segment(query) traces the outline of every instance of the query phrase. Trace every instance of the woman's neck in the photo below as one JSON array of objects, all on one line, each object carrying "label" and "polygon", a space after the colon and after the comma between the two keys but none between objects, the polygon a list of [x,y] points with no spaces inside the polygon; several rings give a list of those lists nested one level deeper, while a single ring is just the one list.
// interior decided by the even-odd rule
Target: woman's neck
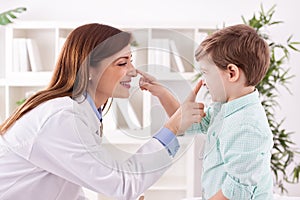
[{"label": "woman's neck", "polygon": [[92,93],[88,91],[89,94],[94,102],[96,107],[98,108],[102,107],[107,101],[108,99],[109,98],[105,96],[107,95],[102,94],[95,94],[94,92]]}]

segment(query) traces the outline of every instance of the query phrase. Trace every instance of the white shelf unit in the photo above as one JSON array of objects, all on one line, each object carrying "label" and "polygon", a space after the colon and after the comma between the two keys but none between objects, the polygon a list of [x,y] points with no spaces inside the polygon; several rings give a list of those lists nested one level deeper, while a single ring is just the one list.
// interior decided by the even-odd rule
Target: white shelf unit
[{"label": "white shelf unit", "polygon": [[[4,113],[5,113],[5,107],[6,103],[5,94],[5,88],[1,83],[1,79],[0,82],[0,103],[1,101],[0,106],[0,113]],[[2,115],[0,114],[0,124],[4,119],[4,115]]]},{"label": "white shelf unit", "polygon": [[1,81],[5,76],[5,55],[4,57],[5,51],[5,28],[0,26],[0,36],[1,34],[0,41],[0,85],[2,85]]},{"label": "white shelf unit", "polygon": [[[26,87],[36,87],[38,89],[47,85],[50,79],[52,71],[61,48],[62,44],[67,36],[73,29],[82,24],[76,23],[35,22],[22,22],[13,24],[0,29],[1,33],[5,36],[0,38],[0,56],[4,58],[0,60],[1,67],[0,70],[0,86],[5,88],[4,96],[12,95],[19,91],[14,92],[15,86]],[[146,70],[150,69],[148,48],[152,39],[167,39],[174,42],[177,47],[178,53],[183,63],[184,68],[184,72],[176,72],[174,61],[170,63],[171,67],[170,71],[164,72],[157,70],[151,74],[155,76],[158,80],[167,81],[190,81],[195,74],[194,65],[195,67],[194,52],[196,47],[195,42],[199,40],[195,36],[199,33],[212,31],[215,28],[208,28],[200,29],[193,27],[154,27],[150,28],[138,27],[120,27],[122,29],[133,33],[133,37],[138,46],[132,48],[134,60],[133,62],[138,69]],[[34,41],[38,47],[39,57],[41,64],[36,72],[28,71],[18,71],[14,70],[15,54],[14,39],[30,39]],[[0,116],[7,117],[10,115],[12,110],[16,107],[10,98],[6,98],[7,102],[5,108],[0,110]],[[137,102],[146,95],[140,94],[143,92],[135,92],[130,101],[138,109],[144,106]],[[137,112],[138,117],[142,119],[144,114]],[[170,55],[166,56],[174,56],[169,48]],[[3,96],[1,101],[4,102]]]},{"label": "white shelf unit", "polygon": [[[24,98],[28,92],[36,91],[45,87],[49,81],[63,42],[69,33],[75,28],[83,24],[75,23],[35,22],[24,22],[10,25],[0,29],[4,36],[0,38],[0,59],[0,81],[0,121],[9,116],[17,107],[16,102]],[[197,36],[204,32],[211,32],[215,28],[207,28],[199,29],[195,27],[153,27],[149,28],[139,27],[120,27],[120,29],[131,32],[138,46],[132,46],[133,58],[133,63],[136,68],[143,70],[149,70],[150,59],[149,54],[149,46],[152,39],[166,39],[174,41],[179,55],[185,70],[177,72],[175,66],[176,60],[170,63],[171,67],[169,71],[156,70],[150,73],[170,89],[173,94],[181,101],[187,96],[194,84],[191,81],[196,73],[193,66],[195,66],[194,53],[196,46],[195,41],[200,42]],[[200,162],[194,159],[195,152],[199,147],[192,146],[190,149],[191,153],[186,153],[178,159],[167,173],[153,186],[145,193],[147,200],[156,199],[180,199],[197,195],[199,192],[199,188],[195,188],[194,182],[198,180],[200,171],[194,167]],[[142,144],[141,140],[133,141],[135,134],[140,134],[146,138],[157,131],[164,123],[167,119],[167,116],[156,98],[151,96],[148,92],[143,92],[138,89],[138,79],[134,79],[131,95],[129,101],[134,111],[142,126],[133,132],[134,136],[129,138],[125,139],[123,133],[113,138],[112,143],[124,149],[136,150]],[[39,50],[41,65],[37,71],[28,71],[22,72],[13,70],[15,57],[14,39],[19,38],[30,39],[35,41]],[[104,117],[104,129],[110,132],[125,130],[128,126],[118,110],[115,115],[112,108],[108,115]],[[185,137],[179,138],[184,145]],[[172,56],[171,48],[167,51]]]},{"label": "white shelf unit", "polygon": [[6,99],[5,98],[5,54],[5,31],[4,27],[0,27],[0,36],[1,34],[0,41],[0,123],[4,120],[5,116]]}]

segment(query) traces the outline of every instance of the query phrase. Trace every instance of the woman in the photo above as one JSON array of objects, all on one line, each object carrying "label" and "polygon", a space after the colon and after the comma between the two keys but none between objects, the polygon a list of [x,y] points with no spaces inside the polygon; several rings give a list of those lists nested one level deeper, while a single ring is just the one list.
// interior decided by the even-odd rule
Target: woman
[{"label": "woman", "polygon": [[[166,171],[167,167],[178,148],[178,142],[175,135],[189,127],[194,122],[199,122],[204,109],[194,102],[196,94],[201,86],[200,82],[191,95],[173,115],[161,130],[151,139],[139,149],[137,153],[123,163],[118,163],[110,157],[109,153],[101,144],[102,129],[101,131],[102,112],[109,98],[128,98],[131,78],[136,76],[137,72],[130,62],[131,57],[130,46],[131,34],[106,25],[96,24],[88,24],[77,28],[69,35],[59,57],[49,86],[31,97],[0,126],[0,163],[0,199],[22,199],[65,200],[82,199],[81,186],[85,187],[97,192],[120,199],[134,199],[154,183]],[[151,90],[161,89],[160,85],[144,76],[143,81],[153,86]],[[160,101],[168,101],[168,96]]]}]

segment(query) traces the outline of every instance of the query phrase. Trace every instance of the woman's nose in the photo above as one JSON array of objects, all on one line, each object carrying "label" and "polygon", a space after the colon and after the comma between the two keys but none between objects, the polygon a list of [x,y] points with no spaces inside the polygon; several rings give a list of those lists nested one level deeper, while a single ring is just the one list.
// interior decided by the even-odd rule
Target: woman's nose
[{"label": "woman's nose", "polygon": [[133,65],[131,64],[133,63],[130,63],[129,68],[127,74],[128,76],[135,77],[137,76],[137,71]]}]

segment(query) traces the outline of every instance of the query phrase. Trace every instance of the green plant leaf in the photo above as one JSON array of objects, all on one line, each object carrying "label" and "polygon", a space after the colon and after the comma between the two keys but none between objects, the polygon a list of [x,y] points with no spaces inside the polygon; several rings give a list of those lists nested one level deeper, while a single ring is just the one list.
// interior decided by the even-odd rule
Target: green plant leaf
[{"label": "green plant leaf", "polygon": [[293,46],[291,42],[288,46],[290,48],[294,50],[295,51],[300,51],[300,50]]},{"label": "green plant leaf", "polygon": [[[292,94],[288,86],[289,81],[296,76],[290,74],[290,68],[284,63],[288,63],[290,52],[290,50],[300,52],[297,47],[300,43],[298,42],[292,41],[292,35],[288,37],[286,44],[281,44],[271,40],[270,39],[269,33],[264,33],[260,32],[261,29],[265,30],[270,26],[272,26],[284,23],[283,21],[274,21],[273,17],[276,5],[272,6],[266,13],[261,3],[261,9],[257,17],[255,13],[249,21],[242,17],[243,22],[253,27],[258,33],[262,37],[268,42],[270,49],[270,66],[264,78],[257,86],[257,88],[262,98],[262,104],[265,109],[268,120],[273,136],[274,143],[271,160],[271,168],[274,174],[277,187],[284,193],[288,192],[285,187],[284,182],[295,183],[299,182],[300,172],[300,165],[294,165],[296,164],[291,165],[294,161],[295,154],[299,153],[298,149],[295,145],[290,136],[294,132],[287,132],[282,126],[284,120],[277,122],[274,116],[276,115],[275,108],[279,106],[277,98],[278,98],[278,86],[284,87],[290,94]],[[294,166],[292,175],[287,175],[286,171],[287,167]],[[276,53],[280,52],[279,57]]]},{"label": "green plant leaf", "polygon": [[5,25],[11,23],[13,22],[6,16],[8,15],[1,15],[0,13],[0,25]]},{"label": "green plant leaf", "polygon": [[22,98],[24,99],[21,99],[15,103],[19,106],[22,105],[26,100],[26,98]]},{"label": "green plant leaf", "polygon": [[5,11],[7,12],[0,13],[0,25],[6,25],[10,23],[13,23],[12,19],[16,19],[18,17],[13,13],[21,13],[27,10],[25,7],[18,7],[20,8],[16,8],[11,10]]}]

